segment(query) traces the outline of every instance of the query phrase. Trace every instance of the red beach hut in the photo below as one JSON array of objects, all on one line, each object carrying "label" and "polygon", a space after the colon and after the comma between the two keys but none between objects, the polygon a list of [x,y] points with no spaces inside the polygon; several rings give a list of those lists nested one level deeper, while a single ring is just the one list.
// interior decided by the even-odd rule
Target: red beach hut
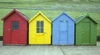
[{"label": "red beach hut", "polygon": [[11,12],[1,19],[1,20],[5,21],[3,23],[3,44],[27,44],[27,35],[28,23],[28,19],[29,21],[28,17],[23,14],[15,9],[11,11]]}]

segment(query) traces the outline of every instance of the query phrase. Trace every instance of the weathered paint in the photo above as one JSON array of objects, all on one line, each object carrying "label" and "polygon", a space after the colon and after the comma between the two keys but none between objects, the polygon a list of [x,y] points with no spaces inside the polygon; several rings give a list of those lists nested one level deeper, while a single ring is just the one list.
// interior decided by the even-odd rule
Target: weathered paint
[{"label": "weathered paint", "polygon": [[78,18],[76,18],[76,22],[77,20],[76,25],[76,40],[75,45],[96,45],[97,40],[96,33],[97,26],[97,22],[91,18],[88,14],[85,15]]},{"label": "weathered paint", "polygon": [[[16,9],[13,10],[3,18],[1,20],[4,20],[4,23],[3,23],[3,44],[27,44],[27,25],[28,23],[27,22],[28,20],[19,12]],[[15,29],[16,27],[14,27],[15,26],[17,25],[17,29]],[[17,22],[17,23],[13,23],[13,22]],[[13,26],[13,25],[15,25]],[[13,27],[13,28],[12,27]]]},{"label": "weathered paint", "polygon": [[[38,14],[34,16],[30,21],[29,19],[29,44],[51,44],[51,21],[40,12]],[[41,24],[41,22],[42,22],[42,23]],[[39,29],[39,30],[38,31],[38,29]],[[40,33],[37,33],[38,32]]]},{"label": "weathered paint", "polygon": [[61,14],[53,20],[52,21],[52,44],[55,45],[74,45],[74,34],[75,24],[75,20],[69,16],[69,15],[64,12]]}]

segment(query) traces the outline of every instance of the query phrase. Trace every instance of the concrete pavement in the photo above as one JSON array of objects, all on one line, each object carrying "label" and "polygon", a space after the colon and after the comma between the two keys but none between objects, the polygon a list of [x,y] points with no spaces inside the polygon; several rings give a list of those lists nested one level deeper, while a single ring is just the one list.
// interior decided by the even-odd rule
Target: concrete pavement
[{"label": "concrete pavement", "polygon": [[2,41],[0,41],[0,55],[100,55],[100,42],[97,42],[97,46],[61,46],[47,45],[33,45],[19,46],[4,46],[2,45]]}]

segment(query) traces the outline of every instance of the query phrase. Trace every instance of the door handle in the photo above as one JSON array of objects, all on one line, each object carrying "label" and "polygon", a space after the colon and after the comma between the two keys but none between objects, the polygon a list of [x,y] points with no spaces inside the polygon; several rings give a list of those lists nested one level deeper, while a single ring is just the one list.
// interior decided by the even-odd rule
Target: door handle
[{"label": "door handle", "polygon": [[48,33],[44,32],[43,35]]},{"label": "door handle", "polygon": [[44,34],[47,34],[45,31]]},{"label": "door handle", "polygon": [[12,29],[9,29],[7,30],[12,31]]},{"label": "door handle", "polygon": [[58,36],[57,36],[55,37],[60,37]]}]

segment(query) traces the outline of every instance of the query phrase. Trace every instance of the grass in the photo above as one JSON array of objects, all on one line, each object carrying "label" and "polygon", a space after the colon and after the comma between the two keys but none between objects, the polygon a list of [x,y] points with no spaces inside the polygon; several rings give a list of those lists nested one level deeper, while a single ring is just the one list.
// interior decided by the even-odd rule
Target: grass
[{"label": "grass", "polygon": [[[51,20],[52,20],[62,13],[63,11],[51,11],[37,10],[28,10],[16,9],[19,11],[23,13],[29,17],[30,19],[34,16],[40,11],[48,18]],[[91,17],[92,17],[98,22],[97,29],[97,36],[100,36],[100,22],[98,21],[100,21],[99,17],[100,18],[99,14],[100,16],[100,13],[89,13]],[[65,11],[65,12],[73,18],[75,19],[75,18],[80,16],[86,14],[86,12],[73,12]],[[1,12],[0,18],[2,18],[12,10],[14,9],[0,9],[0,14]],[[1,23],[0,28],[0,36],[2,36],[3,32],[3,21],[0,21],[0,25]]]},{"label": "grass", "polygon": [[0,0],[0,2],[28,2],[29,1],[33,2],[37,2],[48,1],[52,1],[50,0],[39,0],[41,1],[37,0]]},{"label": "grass", "polygon": [[[100,21],[99,23],[100,19],[100,2],[74,2],[68,1],[60,2],[57,0],[53,1],[55,0],[0,0],[0,19],[1,19],[11,11],[14,10],[11,8],[17,8],[17,10],[23,13],[29,17],[30,19],[34,16],[40,11],[48,18],[51,20],[52,20],[59,15],[64,11],[73,18],[75,19],[75,18],[85,14],[88,12],[92,18],[93,17],[98,23],[97,28],[97,36],[100,36]],[[4,35],[3,34],[3,21],[0,20],[0,36]],[[20,8],[24,8],[25,9],[20,9]],[[5,7],[7,9],[4,9]],[[96,1],[98,0],[94,0]],[[2,8],[3,6],[4,8]]]},{"label": "grass", "polygon": [[[100,10],[100,2],[56,2],[56,1],[52,1],[52,0],[51,1],[50,0],[44,1],[43,0],[40,1],[28,1],[28,0],[25,0],[25,1],[19,1],[19,0],[16,2],[16,0],[15,0],[15,2],[2,2],[0,3],[0,7],[8,7],[8,8],[29,8],[29,9],[36,9],[36,10],[59,10],[59,11],[72,11],[72,12],[90,12],[91,13],[92,12],[92,13],[100,13],[99,9]],[[28,1],[28,2],[27,1]],[[50,2],[49,1],[50,1]]]},{"label": "grass", "polygon": [[[58,2],[56,1],[60,2],[60,0],[0,0],[0,2],[29,2],[29,1],[33,2],[37,2],[50,1],[54,1]],[[100,0],[90,0],[92,1],[96,1],[94,2],[99,1],[100,1]],[[65,1],[68,2],[68,0],[64,0],[65,3]],[[81,1],[87,1],[85,0],[79,0]],[[70,1],[71,0],[69,0],[69,1]],[[78,0],[77,0],[77,1],[78,1]]]}]

